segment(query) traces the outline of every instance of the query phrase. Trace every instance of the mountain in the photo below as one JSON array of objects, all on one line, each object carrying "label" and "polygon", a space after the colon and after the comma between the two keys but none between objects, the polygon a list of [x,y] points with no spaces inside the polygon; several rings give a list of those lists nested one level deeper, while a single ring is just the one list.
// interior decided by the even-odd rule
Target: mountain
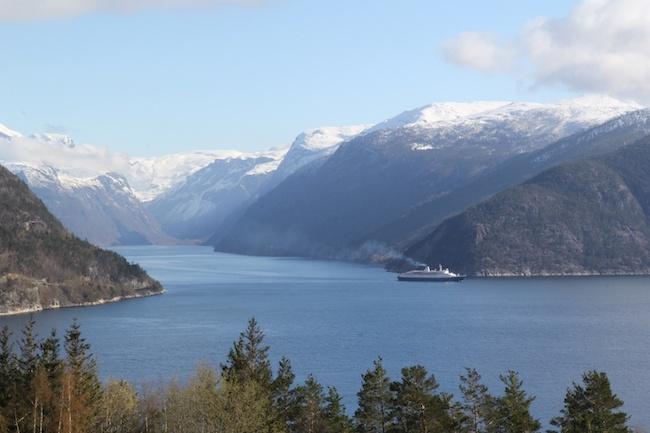
[{"label": "mountain", "polygon": [[650,133],[650,110],[644,109],[624,114],[604,123],[564,138],[541,149],[512,157],[462,186],[442,195],[421,203],[410,209],[397,219],[377,229],[370,237],[394,245],[400,249],[405,248],[430,232],[444,219],[509,187],[514,186],[555,165],[574,160],[607,153],[634,142]]},{"label": "mountain", "polygon": [[137,157],[129,158],[128,167],[123,173],[127,178],[134,189],[136,196],[143,202],[150,202],[157,197],[182,183],[188,177],[216,160],[223,159],[245,157],[245,153],[232,150],[209,150],[205,151],[195,151],[150,157]]},{"label": "mountain", "polygon": [[285,151],[254,155],[244,155],[233,158],[218,159],[190,175],[176,186],[163,193],[147,204],[147,208],[162,226],[165,232],[182,239],[204,239],[210,236],[228,217],[255,197],[277,168]]},{"label": "mountain", "polygon": [[251,202],[286,178],[306,165],[331,155],[341,143],[357,135],[368,127],[365,125],[342,127],[323,127],[306,131],[298,135],[288,150],[284,149],[275,151],[246,154],[240,154],[233,157],[219,158],[210,164],[188,176],[177,185],[148,203],[147,207],[161,224],[166,232],[176,237],[186,239],[214,239],[222,237]]},{"label": "mountain", "polygon": [[0,138],[4,139],[8,139],[22,137],[22,134],[18,133],[19,132],[14,131],[2,124],[0,124]]},{"label": "mountain", "polygon": [[131,264],[116,253],[99,249],[71,234],[63,226],[17,176],[0,165],[0,314],[7,314],[61,307],[106,302],[125,298],[159,294],[163,290],[159,283],[148,276],[139,266]]},{"label": "mountain", "polygon": [[488,200],[444,221],[430,235],[407,250],[409,256],[427,263],[441,263],[455,270],[473,275],[541,275],[650,274],[650,136],[638,142],[606,155],[560,165],[545,171],[527,182],[498,194]]},{"label": "mountain", "polygon": [[274,175],[274,184],[277,184],[306,165],[320,159],[326,158],[334,153],[340,144],[353,138],[369,128],[371,125],[351,125],[353,126],[335,127],[322,127],[305,131],[297,136],[279,165]]},{"label": "mountain", "polygon": [[115,173],[106,173],[95,177],[87,178],[75,177],[63,171],[50,166],[21,163],[5,163],[6,167],[27,183],[30,188],[45,204],[48,208],[68,229],[81,238],[98,245],[116,245],[164,243],[172,240],[162,232],[159,225],[144,208],[124,177]]},{"label": "mountain", "polygon": [[636,110],[638,106],[607,98],[581,98],[553,104],[539,104],[512,102],[445,103],[435,104],[400,114],[365,131],[340,145],[329,158],[308,164],[252,203],[223,238],[215,242],[216,248],[223,251],[250,254],[344,257],[360,244],[371,239],[376,230],[403,215],[406,210],[460,187],[514,156],[535,151],[559,139],[601,123],[626,112]]}]

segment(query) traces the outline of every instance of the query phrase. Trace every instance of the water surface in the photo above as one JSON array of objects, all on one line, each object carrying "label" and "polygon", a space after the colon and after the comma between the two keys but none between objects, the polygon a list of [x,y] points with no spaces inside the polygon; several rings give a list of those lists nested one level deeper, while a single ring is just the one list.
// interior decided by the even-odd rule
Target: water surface
[{"label": "water surface", "polygon": [[[354,406],[362,372],[371,366],[373,359],[380,355],[394,379],[402,366],[420,363],[436,375],[442,390],[457,393],[458,376],[466,366],[477,368],[495,393],[501,391],[497,376],[510,368],[520,372],[528,390],[537,396],[532,411],[545,423],[558,413],[566,388],[588,368],[606,371],[632,417],[632,425],[650,426],[647,395],[650,390],[650,277],[608,278],[478,279],[455,283],[398,283],[394,275],[375,267],[344,263],[286,258],[260,258],[215,253],[203,246],[149,246],[145,247],[122,247],[115,249],[143,267],[166,286],[166,295],[100,306],[47,311],[34,315],[43,336],[51,327],[63,329],[76,317],[100,362],[101,376],[148,382],[186,377],[200,360],[219,364],[250,317],[255,316],[266,331],[274,362],[284,355],[290,358],[300,380],[310,371],[325,385],[336,385],[351,410]],[[26,315],[0,318],[0,322],[18,330],[27,319]]]}]

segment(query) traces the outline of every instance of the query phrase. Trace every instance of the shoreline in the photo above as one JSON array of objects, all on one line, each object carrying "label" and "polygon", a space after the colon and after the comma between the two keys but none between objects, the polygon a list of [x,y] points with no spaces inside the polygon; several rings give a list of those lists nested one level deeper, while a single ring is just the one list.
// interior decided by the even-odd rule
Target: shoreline
[{"label": "shoreline", "polygon": [[18,309],[7,312],[0,312],[0,317],[12,316],[26,314],[31,314],[50,310],[54,310],[68,308],[73,308],[95,306],[114,303],[129,300],[155,296],[159,296],[165,293],[164,288],[163,291],[144,294],[139,294],[120,296],[108,299],[101,299],[94,301],[85,302],[66,305],[54,304],[46,307],[40,306],[32,308],[26,308]]}]

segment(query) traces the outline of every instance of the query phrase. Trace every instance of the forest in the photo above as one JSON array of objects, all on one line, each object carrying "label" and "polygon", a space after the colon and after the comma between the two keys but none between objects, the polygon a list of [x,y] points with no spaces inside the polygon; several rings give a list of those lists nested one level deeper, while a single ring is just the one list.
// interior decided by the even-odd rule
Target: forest
[{"label": "forest", "polygon": [[[36,335],[34,319],[30,319],[20,334],[13,336],[7,327],[0,329],[0,433],[357,433],[533,433],[542,431],[542,423],[530,413],[535,397],[527,392],[517,371],[508,371],[500,377],[503,386],[499,395],[492,394],[475,369],[468,369],[459,377],[458,398],[440,391],[435,376],[420,364],[402,368],[400,379],[391,380],[379,357],[361,377],[357,408],[352,413],[347,411],[335,387],[323,387],[312,374],[302,383],[296,384],[290,360],[283,357],[275,369],[271,365],[263,331],[254,318],[250,320],[247,327],[233,344],[224,362],[218,366],[199,365],[189,380],[181,382],[174,379],[156,386],[140,386],[121,380],[100,381],[95,358],[76,321],[72,323],[61,339],[54,330],[43,339]],[[590,370],[567,389],[563,409],[549,423],[556,433],[616,433],[633,432],[628,425],[629,418],[622,410],[623,402],[613,393],[606,373]]]}]

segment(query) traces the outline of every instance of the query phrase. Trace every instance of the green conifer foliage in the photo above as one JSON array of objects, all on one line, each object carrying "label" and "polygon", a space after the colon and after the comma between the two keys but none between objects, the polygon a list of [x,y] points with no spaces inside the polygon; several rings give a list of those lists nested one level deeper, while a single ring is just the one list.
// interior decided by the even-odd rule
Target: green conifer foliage
[{"label": "green conifer foliage", "polygon": [[530,406],[536,397],[528,396],[523,387],[523,382],[519,377],[517,372],[511,370],[505,375],[501,375],[500,379],[504,383],[505,387],[504,395],[496,399],[493,410],[493,415],[488,431],[498,433],[532,433],[540,431],[541,423],[533,417],[530,412]]},{"label": "green conifer foliage", "polygon": [[358,393],[358,408],[355,413],[355,421],[358,431],[362,433],[387,433],[390,423],[390,414],[393,394],[390,388],[390,380],[383,366],[382,359],[378,358],[374,363],[373,368],[362,375],[362,385],[361,389]]},{"label": "green conifer foliage", "polygon": [[590,371],[583,375],[583,385],[575,384],[568,390],[564,400],[564,406],[559,417],[552,419],[551,424],[559,428],[560,433],[627,433],[631,431],[626,424],[628,419],[627,415],[619,410],[623,405],[623,401],[612,392],[609,380],[604,372]]}]

